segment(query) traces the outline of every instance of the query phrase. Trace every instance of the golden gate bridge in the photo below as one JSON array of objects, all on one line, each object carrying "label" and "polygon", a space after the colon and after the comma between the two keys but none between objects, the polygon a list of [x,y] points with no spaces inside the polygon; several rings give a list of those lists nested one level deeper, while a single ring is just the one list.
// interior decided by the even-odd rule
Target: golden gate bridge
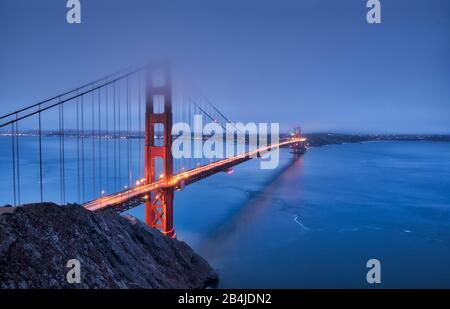
[{"label": "golden gate bridge", "polygon": [[[2,171],[3,184],[9,183],[11,202],[14,206],[22,205],[24,194],[42,202],[49,199],[56,200],[55,191],[59,191],[60,204],[75,202],[94,212],[112,208],[120,213],[145,203],[145,222],[170,237],[175,237],[173,213],[175,191],[217,173],[228,171],[234,166],[282,147],[291,147],[294,153],[303,152],[305,140],[298,129],[291,135],[272,144],[270,140],[266,145],[254,145],[243,152],[222,158],[190,158],[174,159],[172,153],[172,124],[181,121],[192,127],[193,115],[200,115],[219,125],[224,131],[229,130],[226,125],[232,123],[215,105],[202,94],[198,95],[188,81],[174,79],[167,64],[163,65],[157,64],[124,70],[0,117],[0,134],[10,138],[10,146],[2,150],[2,158],[10,158],[10,172]],[[48,166],[58,166],[58,189],[50,185],[50,189],[46,188]],[[49,152],[48,147],[56,148],[58,155],[49,163],[45,157]],[[38,179],[37,184],[28,182],[24,177],[29,177],[31,172]],[[38,164],[30,164],[29,159],[23,159],[23,151],[28,157],[35,156]],[[37,145],[30,147],[30,135]],[[36,194],[23,193],[36,189]],[[46,137],[54,137],[52,142],[47,141]],[[201,135],[201,139],[205,140],[210,137]],[[2,190],[8,189],[6,184]]]}]

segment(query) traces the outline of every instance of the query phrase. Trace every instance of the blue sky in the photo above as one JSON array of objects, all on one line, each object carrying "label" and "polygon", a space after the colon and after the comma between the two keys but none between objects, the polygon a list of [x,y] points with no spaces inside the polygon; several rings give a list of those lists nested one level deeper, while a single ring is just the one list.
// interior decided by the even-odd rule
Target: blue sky
[{"label": "blue sky", "polygon": [[369,25],[366,21],[366,1],[300,0],[271,1],[255,0],[217,0],[213,1],[185,0],[82,0],[82,22],[79,26],[66,24],[66,0],[0,0],[0,114],[25,106],[111,73],[147,58],[170,57],[177,67],[192,79],[225,114],[235,121],[280,122],[285,129],[300,123],[306,131],[437,133],[450,133],[450,0],[382,0],[382,25]]}]

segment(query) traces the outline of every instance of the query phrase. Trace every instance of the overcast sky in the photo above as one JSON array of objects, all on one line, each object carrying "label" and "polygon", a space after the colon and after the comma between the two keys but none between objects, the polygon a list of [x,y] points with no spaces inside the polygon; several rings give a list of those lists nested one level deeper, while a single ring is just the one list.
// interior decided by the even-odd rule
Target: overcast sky
[{"label": "overcast sky", "polygon": [[179,69],[189,76],[216,105],[234,121],[280,122],[283,128],[301,124],[306,131],[438,133],[450,133],[450,0],[382,0],[382,25],[369,25],[366,21],[366,0],[294,0],[290,1],[236,0],[82,0],[82,22],[79,26],[66,24],[66,0],[0,0],[0,115],[25,106],[111,73],[147,58],[170,57]]}]

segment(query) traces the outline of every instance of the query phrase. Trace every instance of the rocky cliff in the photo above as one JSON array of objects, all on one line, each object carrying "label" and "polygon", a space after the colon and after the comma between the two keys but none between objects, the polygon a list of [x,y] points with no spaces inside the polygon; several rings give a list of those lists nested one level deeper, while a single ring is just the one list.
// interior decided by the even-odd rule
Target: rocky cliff
[{"label": "rocky cliff", "polygon": [[[183,242],[165,237],[160,232],[149,227],[132,217],[123,217],[111,211],[95,214],[77,205],[61,206],[48,203],[32,204],[17,208],[12,212],[8,211],[0,215],[0,288],[201,288],[217,280],[217,275],[203,258],[198,255],[187,245]],[[81,283],[68,283],[66,276],[71,269],[67,267],[67,261],[77,259],[80,263]]]}]

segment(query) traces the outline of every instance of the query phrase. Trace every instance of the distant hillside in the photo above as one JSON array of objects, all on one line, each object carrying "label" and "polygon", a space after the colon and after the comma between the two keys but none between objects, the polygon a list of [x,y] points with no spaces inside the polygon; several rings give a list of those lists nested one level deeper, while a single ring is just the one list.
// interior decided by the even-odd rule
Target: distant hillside
[{"label": "distant hillside", "polygon": [[303,135],[307,138],[307,142],[309,146],[321,146],[331,144],[354,143],[369,141],[380,141],[384,140],[399,141],[437,141],[450,142],[450,135],[421,135],[393,134],[350,134],[328,133],[309,133]]},{"label": "distant hillside", "polygon": [[[198,255],[187,245],[183,242],[165,237],[158,231],[150,228],[133,217],[125,218],[112,211],[95,214],[75,205],[61,207],[54,204],[46,203],[27,205],[16,209],[12,212],[6,212],[0,215],[0,288],[201,288],[217,280],[217,275],[203,258]],[[66,274],[71,269],[66,267],[67,261],[73,259],[79,260],[81,268],[81,284],[69,284],[66,279]]]}]

